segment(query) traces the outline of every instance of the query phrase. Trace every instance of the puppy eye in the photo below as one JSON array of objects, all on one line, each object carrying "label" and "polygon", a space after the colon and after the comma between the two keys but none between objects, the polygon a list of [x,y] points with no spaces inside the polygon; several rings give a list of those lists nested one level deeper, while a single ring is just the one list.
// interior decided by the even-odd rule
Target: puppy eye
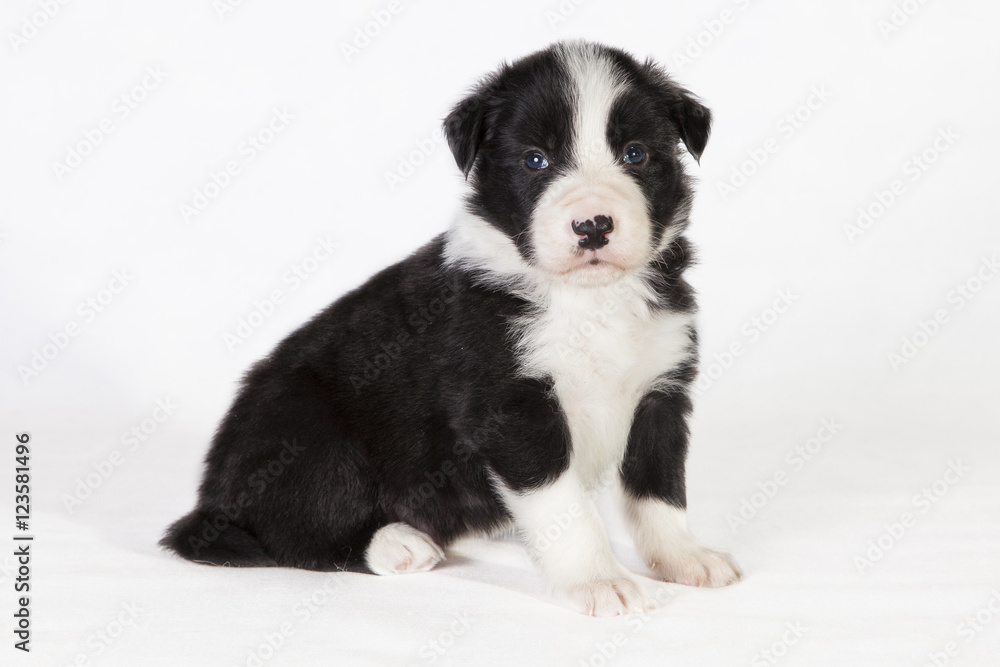
[{"label": "puppy eye", "polygon": [[529,169],[536,170],[541,170],[548,167],[548,162],[545,156],[539,152],[531,152],[525,159],[525,164]]},{"label": "puppy eye", "polygon": [[625,151],[624,156],[624,160],[626,163],[635,165],[640,164],[646,160],[646,153],[642,148],[633,145],[628,147]]}]

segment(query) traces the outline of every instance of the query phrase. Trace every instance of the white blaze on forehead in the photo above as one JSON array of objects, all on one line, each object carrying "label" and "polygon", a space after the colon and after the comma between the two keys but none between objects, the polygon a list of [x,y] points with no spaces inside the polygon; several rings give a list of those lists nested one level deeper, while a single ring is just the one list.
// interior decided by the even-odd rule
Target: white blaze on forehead
[{"label": "white blaze on forehead", "polygon": [[608,57],[589,44],[578,43],[565,46],[562,55],[564,62],[575,88],[573,154],[578,168],[585,172],[615,165],[618,158],[612,152],[607,141],[608,122],[613,104],[625,88],[623,77]]},{"label": "white blaze on forehead", "polygon": [[601,214],[613,220],[614,230],[606,237],[610,243],[600,249],[600,259],[596,269],[586,269],[588,276],[599,282],[620,277],[620,272],[638,268],[648,261],[650,252],[651,228],[645,196],[617,153],[620,148],[609,146],[607,134],[611,108],[628,86],[625,77],[608,55],[592,45],[578,42],[562,45],[559,54],[570,80],[573,112],[572,164],[549,183],[533,212],[530,237],[535,259],[540,267],[552,273],[567,274],[590,261],[590,256],[581,251],[578,237],[571,227],[572,221],[592,219]]}]

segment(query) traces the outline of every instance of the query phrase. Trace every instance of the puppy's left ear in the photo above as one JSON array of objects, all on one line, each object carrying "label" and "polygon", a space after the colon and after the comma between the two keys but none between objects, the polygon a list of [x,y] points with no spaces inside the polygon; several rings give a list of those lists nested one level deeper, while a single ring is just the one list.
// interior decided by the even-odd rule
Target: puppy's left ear
[{"label": "puppy's left ear", "polygon": [[710,110],[701,103],[699,99],[687,90],[674,82],[664,69],[650,59],[644,63],[644,70],[660,93],[659,101],[665,110],[667,116],[677,129],[681,139],[692,156],[700,163],[700,158],[706,146],[710,134],[712,118]]},{"label": "puppy's left ear", "polygon": [[670,113],[671,117],[678,129],[682,140],[690,153],[699,164],[701,156],[707,144],[711,130],[712,116],[710,110],[706,107],[693,95],[685,89],[678,86],[673,86],[675,99]]}]

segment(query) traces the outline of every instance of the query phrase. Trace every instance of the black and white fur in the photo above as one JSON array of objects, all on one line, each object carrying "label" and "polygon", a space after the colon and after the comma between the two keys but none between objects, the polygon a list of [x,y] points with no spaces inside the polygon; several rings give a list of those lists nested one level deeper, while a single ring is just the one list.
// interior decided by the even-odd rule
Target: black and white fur
[{"label": "black and white fur", "polygon": [[482,81],[444,120],[448,143],[469,184],[466,209],[449,231],[329,306],[253,367],[213,440],[196,510],[172,525],[161,543],[193,561],[232,566],[279,566],[385,574],[428,570],[445,557],[442,548],[462,535],[495,531],[514,522],[549,586],[585,614],[610,615],[643,610],[647,602],[638,581],[616,559],[589,492],[610,480],[620,498],[637,548],[652,571],[663,580],[716,587],[738,581],[740,572],[730,556],[700,546],[686,531],[684,465],[688,442],[689,387],[696,373],[695,296],[682,275],[692,256],[684,231],[692,199],[681,144],[698,160],[710,134],[710,112],[651,62],[640,63],[620,50],[581,41],[554,45],[502,68]]}]

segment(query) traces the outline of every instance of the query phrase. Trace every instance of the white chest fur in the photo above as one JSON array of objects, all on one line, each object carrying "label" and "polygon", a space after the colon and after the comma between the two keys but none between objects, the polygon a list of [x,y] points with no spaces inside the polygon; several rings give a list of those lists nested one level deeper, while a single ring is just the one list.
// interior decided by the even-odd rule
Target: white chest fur
[{"label": "white chest fur", "polygon": [[551,285],[539,299],[541,305],[535,314],[524,319],[520,342],[521,360],[525,374],[532,377],[552,377],[558,400],[568,419],[573,449],[571,464],[588,489],[596,487],[621,463],[636,404],[654,385],[658,377],[674,368],[692,354],[690,332],[692,315],[650,310],[646,298],[648,289],[638,278],[624,280],[608,287],[583,287],[572,285]]}]

